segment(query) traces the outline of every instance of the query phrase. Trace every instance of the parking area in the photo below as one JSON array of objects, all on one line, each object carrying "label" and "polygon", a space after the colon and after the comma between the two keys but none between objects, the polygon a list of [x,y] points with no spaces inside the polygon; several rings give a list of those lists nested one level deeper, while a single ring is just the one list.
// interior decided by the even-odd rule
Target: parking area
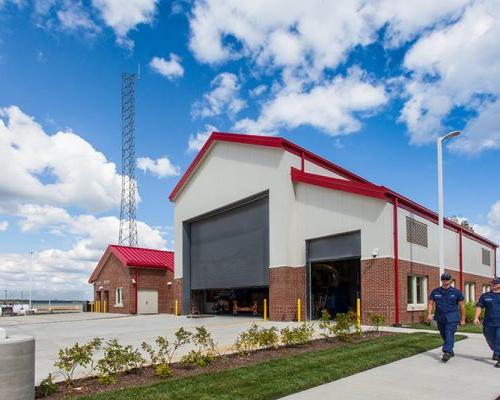
[{"label": "parking area", "polygon": [[[232,317],[218,316],[194,319],[183,316],[176,317],[168,314],[146,315],[129,315],[102,313],[80,313],[76,314],[67,314],[39,315],[19,317],[6,317],[0,318],[0,327],[5,328],[8,336],[19,335],[26,335],[36,337],[36,384],[56,369],[53,366],[60,348],[70,346],[77,342],[84,343],[95,337],[100,337],[106,340],[116,338],[120,343],[138,346],[144,341],[152,343],[156,337],[160,335],[173,339],[175,331],[182,327],[187,329],[203,325],[211,332],[221,351],[228,351],[234,343],[239,333],[249,328],[253,322],[269,326],[276,326],[280,328],[295,323],[279,322],[266,322],[261,319],[249,317]],[[184,352],[190,351],[190,347],[186,346]]]}]

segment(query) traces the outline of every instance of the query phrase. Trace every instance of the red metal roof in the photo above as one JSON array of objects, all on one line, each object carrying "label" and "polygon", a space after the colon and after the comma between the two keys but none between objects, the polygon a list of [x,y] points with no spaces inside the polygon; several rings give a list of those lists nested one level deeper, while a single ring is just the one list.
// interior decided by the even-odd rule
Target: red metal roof
[{"label": "red metal roof", "polygon": [[109,245],[93,272],[89,279],[89,283],[94,281],[103,267],[107,258],[110,254],[114,254],[122,263],[124,267],[134,267],[143,268],[162,269],[174,271],[174,252],[162,250],[116,245]]}]

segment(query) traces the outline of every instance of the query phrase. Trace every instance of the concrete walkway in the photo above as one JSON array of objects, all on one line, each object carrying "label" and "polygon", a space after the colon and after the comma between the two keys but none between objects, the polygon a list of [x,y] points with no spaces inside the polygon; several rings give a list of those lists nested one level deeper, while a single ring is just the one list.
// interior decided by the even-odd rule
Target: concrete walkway
[{"label": "concrete walkway", "polygon": [[438,400],[444,399],[463,400],[495,400],[500,394],[500,369],[494,367],[495,362],[490,359],[492,354],[487,346],[482,335],[476,334],[467,334],[468,338],[456,343],[455,351],[456,357],[451,359],[447,364],[441,362],[441,350],[437,349],[427,352],[326,384],[283,398],[287,400],[335,400]]}]

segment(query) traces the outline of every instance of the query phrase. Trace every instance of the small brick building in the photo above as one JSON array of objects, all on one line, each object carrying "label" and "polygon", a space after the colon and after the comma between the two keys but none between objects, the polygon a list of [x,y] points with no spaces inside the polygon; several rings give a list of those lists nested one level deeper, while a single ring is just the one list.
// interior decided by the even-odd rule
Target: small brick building
[{"label": "small brick building", "polygon": [[174,286],[173,282],[174,266],[174,257],[173,252],[169,251],[139,248],[115,245],[109,245],[89,279],[89,283],[93,284],[94,290],[94,298],[96,306],[102,312],[133,314],[170,313],[174,313]]},{"label": "small brick building", "polygon": [[[271,320],[297,320],[298,300],[301,304],[301,319],[317,319],[322,309],[328,309],[330,313],[345,312],[356,307],[356,299],[360,297],[362,319],[366,321],[370,313],[383,314],[389,323],[419,322],[425,312],[429,292],[439,284],[438,251],[438,214],[385,186],[377,185],[282,138],[214,132],[209,138],[170,195],[174,208],[175,266],[174,295],[182,304],[183,313],[261,313],[266,299]],[[488,288],[488,282],[496,273],[496,256],[497,244],[445,218],[444,232],[445,267],[455,279],[455,285],[463,290],[468,301],[473,301]]]}]

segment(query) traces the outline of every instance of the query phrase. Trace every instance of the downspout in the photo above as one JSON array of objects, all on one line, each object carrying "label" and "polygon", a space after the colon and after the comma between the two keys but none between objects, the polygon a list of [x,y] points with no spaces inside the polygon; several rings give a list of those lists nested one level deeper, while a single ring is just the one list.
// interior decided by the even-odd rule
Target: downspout
[{"label": "downspout", "polygon": [[135,302],[135,314],[138,314],[138,285],[139,275],[137,267],[135,270],[135,290],[134,294]]},{"label": "downspout", "polygon": [[395,313],[395,325],[398,326],[400,325],[399,304],[399,265],[398,242],[398,199],[395,195],[393,202],[393,224],[394,246],[394,291]]},{"label": "downspout", "polygon": [[494,275],[495,277],[499,276],[497,274],[497,249],[498,248],[494,247]]},{"label": "downspout", "polygon": [[301,171],[304,172],[305,170],[305,154],[303,150],[301,153]]},{"label": "downspout", "polygon": [[460,229],[459,232],[459,264],[460,284],[460,291],[464,292],[463,291],[463,259],[462,240],[462,229]]}]

